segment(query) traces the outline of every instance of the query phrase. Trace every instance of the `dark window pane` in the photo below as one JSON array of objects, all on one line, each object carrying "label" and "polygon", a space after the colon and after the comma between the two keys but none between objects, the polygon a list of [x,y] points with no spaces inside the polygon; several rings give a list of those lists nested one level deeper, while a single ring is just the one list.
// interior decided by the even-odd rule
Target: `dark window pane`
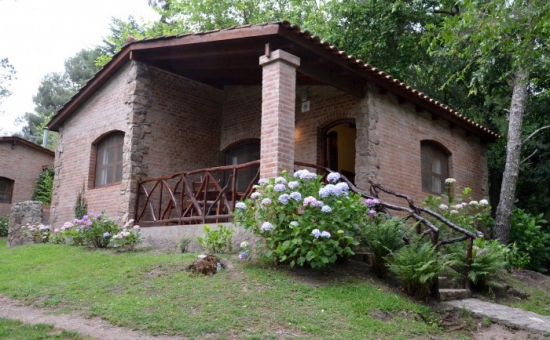
[{"label": "dark window pane", "polygon": [[0,177],[0,203],[11,203],[13,191],[13,187],[14,181],[10,179],[2,177]]},{"label": "dark window pane", "polygon": [[122,181],[122,158],[123,160],[122,150],[124,135],[118,133],[110,136],[105,139],[97,145],[96,171],[95,186],[102,186]]},{"label": "dark window pane", "polygon": [[445,190],[445,180],[448,176],[448,157],[441,147],[434,143],[426,142],[421,142],[421,163],[422,185],[422,191],[438,194],[443,194]]}]

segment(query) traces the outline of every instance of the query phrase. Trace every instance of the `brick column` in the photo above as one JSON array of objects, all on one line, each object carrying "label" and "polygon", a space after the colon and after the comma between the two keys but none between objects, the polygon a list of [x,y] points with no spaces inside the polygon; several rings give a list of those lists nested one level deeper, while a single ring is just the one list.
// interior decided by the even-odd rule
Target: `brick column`
[{"label": "brick column", "polygon": [[301,63],[299,58],[282,50],[276,50],[269,56],[260,56],[260,63],[263,67],[262,94],[261,148],[260,178],[274,177],[284,169],[292,173],[294,166],[294,140],[295,118],[296,78],[296,68]]}]

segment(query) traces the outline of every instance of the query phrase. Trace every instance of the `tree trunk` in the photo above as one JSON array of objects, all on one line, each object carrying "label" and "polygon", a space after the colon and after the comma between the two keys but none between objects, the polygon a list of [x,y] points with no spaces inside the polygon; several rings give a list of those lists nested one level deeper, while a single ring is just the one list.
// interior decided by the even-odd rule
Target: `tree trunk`
[{"label": "tree trunk", "polygon": [[496,217],[494,231],[494,237],[504,244],[508,244],[512,219],[512,213],[519,170],[520,159],[522,144],[521,138],[523,118],[528,91],[528,84],[527,80],[529,73],[524,70],[519,70],[515,77],[513,85],[513,93],[511,103],[511,108],[509,114],[509,119],[506,154],[506,162],[502,182],[499,202],[496,213]]}]

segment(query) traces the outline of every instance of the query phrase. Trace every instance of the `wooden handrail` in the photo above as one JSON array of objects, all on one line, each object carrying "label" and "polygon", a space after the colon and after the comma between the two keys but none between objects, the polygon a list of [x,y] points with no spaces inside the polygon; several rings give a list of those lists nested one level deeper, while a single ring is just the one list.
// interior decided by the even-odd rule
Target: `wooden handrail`
[{"label": "wooden handrail", "polygon": [[[206,221],[225,222],[229,221],[232,217],[231,213],[237,200],[245,199],[253,192],[253,186],[259,178],[259,160],[242,164],[207,168],[175,173],[157,178],[150,178],[138,181],[135,204],[134,220],[144,226],[151,225],[164,225],[172,223],[184,224],[189,223],[205,223]],[[237,184],[239,179],[239,170],[258,169],[252,179],[245,184],[244,192],[238,192]],[[215,178],[226,178],[226,183],[222,186]],[[201,179],[196,189],[193,182],[200,175]]]}]

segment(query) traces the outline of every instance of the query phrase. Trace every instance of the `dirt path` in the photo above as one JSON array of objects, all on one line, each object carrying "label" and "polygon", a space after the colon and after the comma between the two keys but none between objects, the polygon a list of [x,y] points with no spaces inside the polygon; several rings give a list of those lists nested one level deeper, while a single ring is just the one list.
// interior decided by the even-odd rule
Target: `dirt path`
[{"label": "dirt path", "polygon": [[0,317],[20,321],[31,324],[44,323],[53,325],[57,328],[76,332],[82,335],[86,335],[103,340],[132,340],[136,339],[147,340],[177,340],[186,339],[185,337],[165,336],[153,336],[112,325],[106,321],[99,318],[85,318],[75,313],[67,314],[49,314],[47,309],[40,309],[30,306],[21,305],[19,301],[13,300],[0,295]]}]

